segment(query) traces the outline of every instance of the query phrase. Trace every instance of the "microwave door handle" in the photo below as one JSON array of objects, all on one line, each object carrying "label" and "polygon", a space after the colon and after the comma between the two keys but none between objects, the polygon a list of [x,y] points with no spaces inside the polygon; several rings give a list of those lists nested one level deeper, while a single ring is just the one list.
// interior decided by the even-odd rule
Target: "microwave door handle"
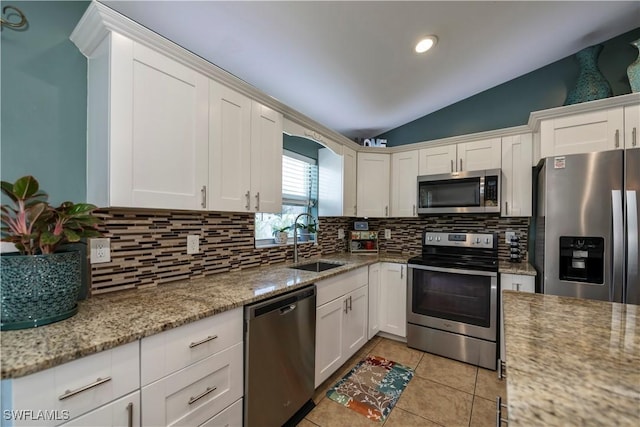
[{"label": "microwave door handle", "polygon": [[[640,279],[638,262],[639,258],[639,233],[640,231],[638,227],[638,210],[637,191],[626,191],[627,225],[627,248],[628,253],[627,262],[627,286],[640,283]],[[631,301],[628,295],[626,303],[638,304],[640,301]]]},{"label": "microwave door handle", "polygon": [[612,275],[609,290],[609,300],[613,302],[622,302],[623,275],[624,241],[623,209],[622,196],[622,190],[611,190],[612,209],[613,229],[613,236],[611,256],[612,260]]}]

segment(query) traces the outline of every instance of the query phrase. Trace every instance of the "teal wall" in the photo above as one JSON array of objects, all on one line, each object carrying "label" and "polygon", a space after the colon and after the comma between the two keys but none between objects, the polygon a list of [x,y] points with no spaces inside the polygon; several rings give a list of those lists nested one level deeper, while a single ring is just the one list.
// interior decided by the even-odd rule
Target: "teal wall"
[{"label": "teal wall", "polygon": [[[530,112],[556,107],[563,105],[567,93],[574,85],[578,75],[577,63],[573,55],[449,106],[380,135],[388,140],[388,146],[394,146],[521,125],[527,124]],[[626,72],[626,67],[636,59],[639,51],[628,43],[640,37],[640,27],[602,43],[604,48],[599,58],[599,67],[611,86],[615,96],[631,92]]]},{"label": "teal wall", "polygon": [[49,200],[55,204],[68,200],[78,202],[86,200],[86,125],[87,61],[68,38],[88,5],[89,1],[16,1],[11,3],[3,2],[3,7],[9,4],[22,10],[29,22],[27,29],[17,30],[3,28],[0,35],[1,51],[1,130],[0,135],[1,179],[12,182],[24,175],[34,175],[39,181],[42,189],[50,195]]},{"label": "teal wall", "polygon": [[283,148],[296,153],[313,159],[318,160],[318,149],[324,147],[319,144],[309,139],[302,137],[295,136],[291,136],[284,134],[283,141]]}]

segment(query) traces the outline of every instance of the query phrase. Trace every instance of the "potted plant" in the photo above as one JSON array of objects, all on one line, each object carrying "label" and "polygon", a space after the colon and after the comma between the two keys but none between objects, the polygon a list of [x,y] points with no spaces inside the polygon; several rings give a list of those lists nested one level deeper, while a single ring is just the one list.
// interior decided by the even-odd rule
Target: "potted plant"
[{"label": "potted plant", "polygon": [[25,176],[13,183],[1,181],[1,190],[11,203],[1,206],[1,240],[15,244],[18,253],[3,254],[0,258],[1,276],[0,288],[1,306],[0,330],[19,329],[39,326],[65,319],[77,313],[77,299],[81,284],[81,256],[79,251],[64,251],[64,245],[89,237],[97,237],[102,234],[96,228],[100,221],[93,213],[97,206],[84,203],[63,202],[59,207],[54,208],[47,201],[47,194],[40,191],[38,181],[32,176]]},{"label": "potted plant", "polygon": [[273,229],[274,241],[277,244],[286,244],[288,239],[288,231],[293,227],[289,226],[283,226],[279,227],[275,226]]},{"label": "potted plant", "polygon": [[317,232],[316,223],[314,222],[312,223],[307,224],[301,223],[296,223],[296,227],[300,230],[298,233],[299,241],[306,241],[310,240],[310,235],[312,234],[316,234]]}]

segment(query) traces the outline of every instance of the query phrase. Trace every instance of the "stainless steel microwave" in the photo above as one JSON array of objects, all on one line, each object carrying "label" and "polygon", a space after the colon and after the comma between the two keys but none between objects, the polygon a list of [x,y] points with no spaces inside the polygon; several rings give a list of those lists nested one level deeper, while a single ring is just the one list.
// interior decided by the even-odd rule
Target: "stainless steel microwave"
[{"label": "stainless steel microwave", "polygon": [[418,214],[475,213],[500,213],[501,173],[500,169],[487,170],[419,176],[417,180],[418,195],[417,196]]}]

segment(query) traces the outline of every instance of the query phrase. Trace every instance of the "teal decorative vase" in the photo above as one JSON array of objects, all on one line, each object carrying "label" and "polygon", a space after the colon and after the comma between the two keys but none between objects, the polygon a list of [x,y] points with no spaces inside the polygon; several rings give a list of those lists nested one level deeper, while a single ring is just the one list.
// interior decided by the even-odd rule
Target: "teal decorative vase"
[{"label": "teal decorative vase", "polygon": [[594,45],[580,51],[575,55],[579,65],[580,70],[575,87],[569,92],[565,101],[564,105],[569,105],[589,101],[610,97],[612,96],[612,90],[609,84],[600,71],[597,64],[599,55],[603,47],[602,45]]},{"label": "teal decorative vase", "polygon": [[1,254],[0,261],[1,280],[0,285],[1,310],[0,330],[9,330],[31,328],[53,323],[70,317],[77,313],[78,309],[77,302],[81,284],[81,256],[79,251],[70,251],[44,255]]},{"label": "teal decorative vase", "polygon": [[635,46],[639,50],[639,54],[635,61],[629,65],[627,69],[627,73],[629,80],[632,92],[640,92],[640,39],[631,42],[631,45]]}]

